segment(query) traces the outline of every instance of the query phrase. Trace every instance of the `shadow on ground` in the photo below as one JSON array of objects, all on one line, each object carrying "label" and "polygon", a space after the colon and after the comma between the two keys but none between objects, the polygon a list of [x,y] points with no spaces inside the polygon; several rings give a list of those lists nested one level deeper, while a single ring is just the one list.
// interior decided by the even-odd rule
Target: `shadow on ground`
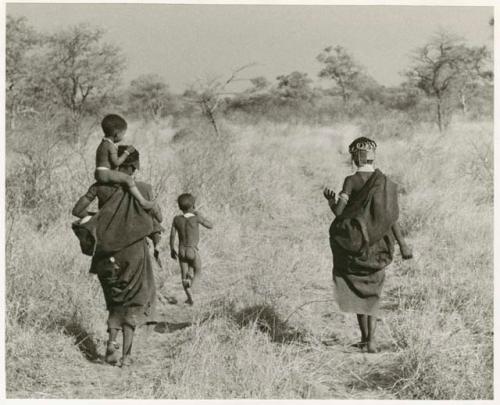
[{"label": "shadow on ground", "polygon": [[290,326],[287,322],[283,321],[280,317],[270,305],[262,304],[246,307],[239,311],[231,313],[231,316],[236,323],[241,327],[255,325],[262,332],[268,334],[273,342],[283,343],[298,342],[305,342],[305,333]]},{"label": "shadow on ground", "polygon": [[98,345],[93,335],[87,331],[85,327],[74,317],[70,319],[62,320],[58,323],[62,328],[64,334],[75,339],[75,344],[85,357],[88,360],[94,362],[99,362],[102,360],[101,356],[98,352]]},{"label": "shadow on ground", "polygon": [[396,386],[401,380],[401,371],[397,363],[391,363],[389,364],[377,364],[371,367],[363,373],[357,376],[357,379],[348,384],[348,388],[359,390],[386,390],[393,391]]},{"label": "shadow on ground", "polygon": [[154,326],[154,331],[158,333],[171,333],[181,329],[187,328],[193,324],[190,322],[181,322],[175,323],[163,322],[159,322]]}]

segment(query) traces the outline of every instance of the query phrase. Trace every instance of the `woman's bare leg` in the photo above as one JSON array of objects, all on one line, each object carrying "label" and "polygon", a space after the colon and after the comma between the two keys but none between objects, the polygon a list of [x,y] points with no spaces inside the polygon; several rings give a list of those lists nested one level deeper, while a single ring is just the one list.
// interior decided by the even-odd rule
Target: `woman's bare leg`
[{"label": "woman's bare leg", "polygon": [[367,318],[367,349],[369,353],[375,353],[377,350],[374,341],[374,336],[376,327],[377,319],[375,316],[372,316],[368,315]]},{"label": "woman's bare leg", "polygon": [[134,333],[134,329],[131,325],[124,324],[123,327],[123,345],[122,366],[126,366],[129,365],[129,357],[131,353],[132,344],[133,342]]},{"label": "woman's bare leg", "polygon": [[116,342],[117,337],[119,329],[111,328],[113,329],[109,329],[109,341]]},{"label": "woman's bare leg", "polygon": [[367,315],[363,314],[357,314],[357,318],[361,333],[361,342],[352,345],[359,348],[363,348],[367,344],[368,332],[368,326]]},{"label": "woman's bare leg", "polygon": [[105,361],[110,364],[116,364],[119,359],[118,355],[119,357],[118,351],[119,347],[117,343],[117,337],[119,329],[113,328],[108,329],[109,334],[106,351]]}]

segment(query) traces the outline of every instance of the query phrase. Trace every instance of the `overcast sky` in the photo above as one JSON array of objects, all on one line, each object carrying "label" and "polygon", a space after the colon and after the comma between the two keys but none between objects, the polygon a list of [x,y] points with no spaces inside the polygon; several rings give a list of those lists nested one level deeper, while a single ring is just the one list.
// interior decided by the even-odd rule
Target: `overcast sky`
[{"label": "overcast sky", "polygon": [[124,75],[127,81],[146,73],[156,73],[162,76],[174,91],[181,91],[196,78],[216,74],[226,74],[233,68],[252,62],[260,64],[244,73],[247,77],[264,76],[273,81],[277,75],[290,73],[295,70],[306,72],[315,80],[320,67],[315,58],[324,47],[337,44],[346,47],[376,80],[385,85],[399,84],[402,80],[400,74],[408,64],[411,50],[421,45],[439,28],[461,35],[471,44],[492,46],[493,34],[488,22],[493,13],[493,7],[360,6],[309,6],[201,5],[135,4],[7,4],[7,15],[25,16],[36,29],[49,32],[80,22],[87,22],[107,29],[106,40],[120,46],[128,59],[128,67]]}]

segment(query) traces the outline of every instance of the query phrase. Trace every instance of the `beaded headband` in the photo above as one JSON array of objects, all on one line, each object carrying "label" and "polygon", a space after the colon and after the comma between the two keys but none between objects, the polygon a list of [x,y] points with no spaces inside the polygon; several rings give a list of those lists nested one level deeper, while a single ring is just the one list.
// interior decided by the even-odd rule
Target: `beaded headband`
[{"label": "beaded headband", "polygon": [[360,151],[373,152],[375,152],[377,146],[376,142],[367,138],[363,137],[359,138],[358,138],[352,142],[349,146],[349,153],[353,154]]}]

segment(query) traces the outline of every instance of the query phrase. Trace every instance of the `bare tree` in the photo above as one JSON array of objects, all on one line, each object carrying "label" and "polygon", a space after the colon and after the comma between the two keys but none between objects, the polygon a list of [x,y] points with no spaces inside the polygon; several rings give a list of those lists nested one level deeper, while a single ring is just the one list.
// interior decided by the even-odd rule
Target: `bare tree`
[{"label": "bare tree", "polygon": [[[414,52],[413,59],[413,65],[407,73],[408,78],[413,85],[424,91],[427,96],[435,99],[436,105],[436,121],[441,132],[449,122],[450,112],[454,98],[454,92],[458,89],[465,95],[466,89],[475,79],[479,73],[478,69],[487,54],[485,48],[475,48],[467,47],[460,39],[445,32],[439,32],[431,38],[429,42]],[[465,97],[462,101],[465,109]]]},{"label": "bare tree", "polygon": [[255,63],[249,63],[233,70],[227,78],[223,79],[221,77],[217,77],[206,80],[202,80],[198,79],[184,94],[184,99],[188,102],[197,104],[201,109],[202,115],[206,117],[212,126],[218,138],[220,134],[215,115],[217,110],[219,107],[224,96],[228,96],[238,94],[235,92],[230,92],[226,89],[230,84],[239,81],[246,81],[250,80],[239,76],[240,73],[249,68],[255,66]]},{"label": "bare tree", "polygon": [[87,113],[97,113],[100,107],[108,101],[116,89],[119,83],[121,74],[125,66],[125,60],[119,48],[103,42],[103,30],[84,24],[80,24],[59,32],[49,37],[46,52],[40,59],[39,73],[38,77],[39,81],[53,90],[57,96],[57,101],[69,111],[74,135],[78,135],[78,130],[82,117]]}]

